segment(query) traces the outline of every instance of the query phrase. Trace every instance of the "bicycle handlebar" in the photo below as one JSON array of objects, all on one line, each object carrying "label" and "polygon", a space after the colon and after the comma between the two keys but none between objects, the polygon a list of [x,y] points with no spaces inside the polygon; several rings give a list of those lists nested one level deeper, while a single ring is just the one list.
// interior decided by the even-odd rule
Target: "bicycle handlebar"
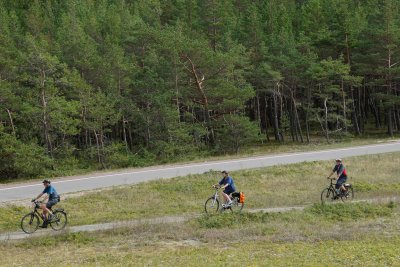
[{"label": "bicycle handlebar", "polygon": [[38,200],[34,201],[31,201],[33,207],[34,206],[36,208],[40,208],[40,205],[43,204],[43,201],[39,201]]}]

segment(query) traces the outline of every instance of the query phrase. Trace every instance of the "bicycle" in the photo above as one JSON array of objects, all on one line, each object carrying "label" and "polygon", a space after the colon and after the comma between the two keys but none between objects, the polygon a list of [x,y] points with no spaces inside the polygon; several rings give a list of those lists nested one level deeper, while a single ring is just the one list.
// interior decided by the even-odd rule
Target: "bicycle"
[{"label": "bicycle", "polygon": [[[43,203],[40,201],[33,201],[33,211],[29,213],[22,217],[21,222],[21,227],[24,232],[28,234],[34,233],[38,229],[40,220],[44,222],[43,214],[39,213],[38,210],[41,209],[40,206]],[[64,229],[67,223],[67,215],[63,208],[58,208],[54,210],[54,211],[50,208],[53,215],[48,223],[54,231],[58,231]]]},{"label": "bicycle", "polygon": [[237,192],[232,193],[231,196],[232,204],[228,206],[222,205],[220,205],[219,194],[220,187],[216,187],[212,186],[216,189],[214,195],[207,199],[205,203],[205,211],[207,214],[218,213],[216,212],[221,212],[221,213],[227,210],[229,210],[232,212],[241,212],[244,206],[244,203],[240,203],[239,200],[239,193]]},{"label": "bicycle", "polygon": [[347,188],[345,192],[340,191],[339,195],[335,188],[336,184],[333,183],[334,178],[329,178],[330,180],[330,185],[322,191],[321,196],[321,200],[322,204],[323,204],[328,201],[334,201],[340,199],[344,202],[345,202],[354,198],[354,193],[352,185],[347,183],[343,185]]}]

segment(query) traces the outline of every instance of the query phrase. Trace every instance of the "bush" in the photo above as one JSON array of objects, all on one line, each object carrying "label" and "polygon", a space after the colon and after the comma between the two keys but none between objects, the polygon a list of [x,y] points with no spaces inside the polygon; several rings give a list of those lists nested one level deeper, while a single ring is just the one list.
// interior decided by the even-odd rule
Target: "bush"
[{"label": "bush", "polygon": [[25,144],[15,138],[15,136],[8,134],[2,131],[0,127],[0,180],[2,180],[26,177],[39,177],[45,173],[45,170],[52,167],[52,161],[46,154],[43,148],[40,147],[34,143]]},{"label": "bush", "polygon": [[127,151],[124,144],[122,143],[113,143],[105,147],[105,163],[107,167],[112,168],[124,168],[129,167],[131,163],[130,158],[131,155]]},{"label": "bush", "polygon": [[139,149],[141,153],[134,154],[126,149],[125,145],[122,143],[112,143],[105,148],[105,163],[106,167],[111,168],[117,168],[136,167],[140,167],[152,164],[154,161],[154,154],[150,153],[143,149]]},{"label": "bush", "polygon": [[235,115],[226,115],[222,119],[218,121],[215,129],[217,145],[219,148],[226,152],[233,152],[238,153],[241,148],[246,145],[261,141],[262,137],[260,135],[259,126],[255,123],[250,121],[247,117]]}]

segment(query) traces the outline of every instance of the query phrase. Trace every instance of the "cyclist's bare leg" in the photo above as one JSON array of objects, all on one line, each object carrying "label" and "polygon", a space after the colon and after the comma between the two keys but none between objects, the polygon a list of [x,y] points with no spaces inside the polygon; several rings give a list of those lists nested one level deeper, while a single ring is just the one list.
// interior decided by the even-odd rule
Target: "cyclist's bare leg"
[{"label": "cyclist's bare leg", "polygon": [[225,194],[227,193],[222,192],[222,194],[224,198],[226,203],[229,203],[231,200],[229,196],[230,195]]},{"label": "cyclist's bare leg", "polygon": [[41,204],[41,208],[43,212],[44,219],[47,220],[48,216],[48,214],[51,214],[50,210],[46,207],[46,204]]},{"label": "cyclist's bare leg", "polygon": [[342,192],[346,192],[347,190],[344,185],[343,183],[340,187],[340,189]]}]

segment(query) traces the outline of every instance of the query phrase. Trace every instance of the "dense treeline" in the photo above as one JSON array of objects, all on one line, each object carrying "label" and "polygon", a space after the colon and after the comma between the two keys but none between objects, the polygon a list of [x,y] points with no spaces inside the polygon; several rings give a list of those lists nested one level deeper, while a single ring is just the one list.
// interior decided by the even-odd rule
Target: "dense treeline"
[{"label": "dense treeline", "polygon": [[328,140],[345,135],[364,135],[376,129],[384,129],[390,137],[400,130],[400,98],[399,93],[400,29],[399,0],[140,0],[0,0],[0,178],[22,177],[64,172],[74,168],[139,166],[146,163],[204,153],[236,152],[247,143],[275,141],[310,142],[313,136],[320,135]]}]

